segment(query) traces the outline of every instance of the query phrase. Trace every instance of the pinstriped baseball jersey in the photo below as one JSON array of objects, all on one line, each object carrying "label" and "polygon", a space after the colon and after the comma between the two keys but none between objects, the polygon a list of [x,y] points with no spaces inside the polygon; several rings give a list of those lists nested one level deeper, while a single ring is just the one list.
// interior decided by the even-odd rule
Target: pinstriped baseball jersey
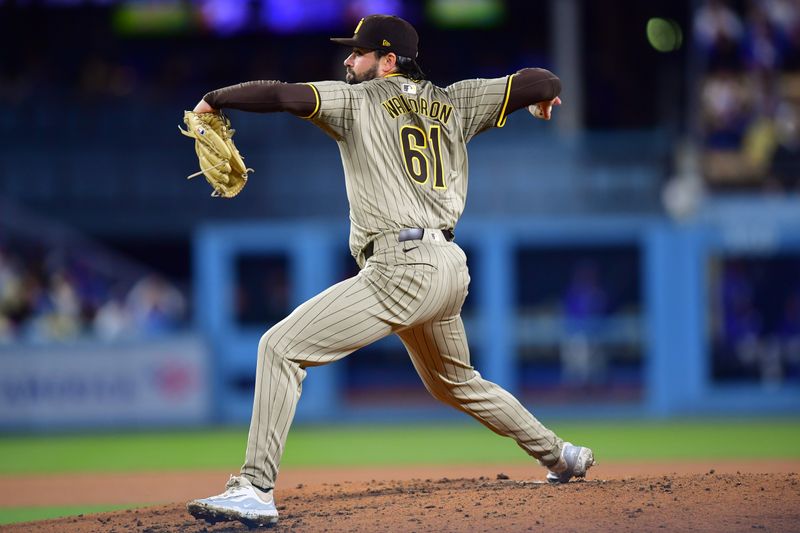
[{"label": "pinstriped baseball jersey", "polygon": [[413,81],[399,74],[353,85],[335,81],[316,82],[309,84],[316,92],[317,105],[310,119],[337,141],[342,157],[351,219],[350,250],[354,257],[376,235],[384,231],[415,227],[453,229],[464,209],[468,183],[468,164],[466,144],[473,136],[493,126],[504,126],[505,112],[512,77],[466,80],[441,88],[428,81]]},{"label": "pinstriped baseball jersey", "polygon": [[[561,84],[553,74],[541,69],[525,69],[504,78],[465,80],[444,88],[395,73],[354,84],[330,81],[296,84],[262,81],[225,88],[205,95],[209,103],[256,111],[287,111],[312,121],[337,141],[342,158],[351,219],[350,250],[361,268],[356,275],[342,281],[305,302],[263,335],[258,346],[255,394],[244,464],[240,472],[255,486],[267,491],[274,488],[286,441],[309,368],[329,364],[394,333],[401,339],[424,386],[435,398],[471,416],[495,433],[512,438],[524,451],[561,476],[571,477],[562,454],[565,442],[536,419],[516,398],[497,384],[483,378],[471,363],[470,350],[460,313],[471,283],[466,256],[453,238],[453,230],[464,209],[468,186],[467,143],[477,134],[494,126],[503,127],[508,112],[536,102],[554,102]],[[416,53],[417,33],[406,21],[377,14],[361,20],[353,38],[334,38],[334,42],[355,47],[346,62],[348,81],[357,80],[354,57],[366,56],[366,51],[392,48]],[[376,57],[361,61],[362,80],[377,75]]]},{"label": "pinstriped baseball jersey", "polygon": [[[340,82],[312,83],[317,105],[308,117],[338,142],[344,166],[351,221],[350,249],[362,268],[358,273],[310,299],[266,332],[259,343],[255,394],[245,462],[240,470],[257,488],[273,489],[283,451],[308,368],[332,363],[388,335],[397,334],[407,349],[413,365],[428,391],[436,398],[472,416],[494,432],[514,439],[522,449],[548,467],[558,461],[564,441],[543,425],[505,389],[483,378],[471,365],[469,346],[460,315],[470,280],[464,252],[440,230],[453,228],[464,208],[468,176],[466,143],[475,135],[491,127],[504,125],[512,77],[463,81],[442,89],[428,82],[416,82],[398,75],[351,85]],[[423,229],[414,240],[400,240],[401,229]],[[368,242],[372,253],[367,261],[363,249]]]}]

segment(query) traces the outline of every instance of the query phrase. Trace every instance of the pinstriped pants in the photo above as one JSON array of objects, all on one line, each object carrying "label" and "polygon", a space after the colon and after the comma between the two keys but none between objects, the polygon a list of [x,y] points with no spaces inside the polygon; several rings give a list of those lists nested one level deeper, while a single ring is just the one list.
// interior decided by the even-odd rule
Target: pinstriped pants
[{"label": "pinstriped pants", "polygon": [[240,472],[255,485],[266,490],[274,487],[283,450],[308,367],[323,365],[345,357],[356,350],[393,333],[398,335],[407,349],[415,368],[427,389],[435,398],[468,414],[496,433],[513,438],[521,448],[547,466],[554,464],[560,456],[562,440],[546,428],[509,393],[497,385],[482,378],[471,365],[468,344],[460,314],[470,280],[464,253],[455,243],[447,242],[439,231],[426,230],[423,240],[397,242],[397,232],[382,233],[374,241],[374,254],[368,261],[358,258],[362,269],[359,274],[335,285],[301,305],[264,335],[259,342],[254,404],[245,461]]}]

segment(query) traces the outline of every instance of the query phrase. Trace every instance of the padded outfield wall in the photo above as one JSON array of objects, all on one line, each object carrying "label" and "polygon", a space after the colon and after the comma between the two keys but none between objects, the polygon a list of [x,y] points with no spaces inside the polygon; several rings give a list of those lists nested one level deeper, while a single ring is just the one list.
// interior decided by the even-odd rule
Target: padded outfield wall
[{"label": "padded outfield wall", "polygon": [[[675,222],[659,217],[620,216],[549,219],[467,219],[457,227],[457,242],[468,252],[472,281],[464,316],[475,366],[485,377],[508,388],[539,413],[656,417],[719,414],[800,413],[800,337],[795,306],[800,283],[800,219],[793,198],[748,202],[716,202],[691,222]],[[195,245],[197,325],[208,337],[215,360],[216,419],[228,421],[249,420],[257,343],[262,332],[298,304],[355,271],[346,252],[347,227],[324,221],[304,223],[209,225],[197,233]],[[310,369],[297,415],[299,420],[398,420],[444,416],[447,411],[426,398],[399,343],[386,340],[327,367]],[[591,297],[607,302],[587,311]],[[258,299],[276,306],[254,305]]]},{"label": "padded outfield wall", "polygon": [[[457,241],[468,253],[472,282],[463,313],[475,367],[486,377],[508,388],[538,415],[660,417],[726,415],[795,414],[800,412],[800,213],[793,198],[755,202],[717,202],[692,221],[678,223],[659,217],[622,216],[539,219],[466,218],[457,229]],[[301,302],[357,270],[346,249],[347,227],[339,222],[212,224],[200,229],[195,237],[194,336],[126,344],[84,343],[43,346],[6,345],[0,349],[0,426],[9,429],[196,425],[210,422],[247,423],[251,412],[256,343],[263,332]],[[310,369],[297,415],[298,421],[404,421],[460,417],[427,396],[399,342],[389,338],[329,366]]]}]

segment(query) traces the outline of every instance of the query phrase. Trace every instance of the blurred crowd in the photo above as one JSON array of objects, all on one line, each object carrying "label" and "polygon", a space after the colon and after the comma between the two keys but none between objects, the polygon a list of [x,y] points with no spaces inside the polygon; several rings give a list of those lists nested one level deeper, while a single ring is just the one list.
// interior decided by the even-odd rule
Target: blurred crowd
[{"label": "blurred crowd", "polygon": [[701,126],[704,142],[704,172],[711,185],[721,187],[754,186],[773,191],[787,192],[800,190],[800,0],[752,0],[744,1],[706,0],[694,13],[694,37],[700,60],[700,86]]},{"label": "blurred crowd", "polygon": [[123,275],[112,267],[107,269],[97,268],[102,264],[85,251],[44,249],[30,244],[0,242],[0,344],[22,341],[35,343],[72,341],[87,338],[111,341],[149,337],[177,331],[186,325],[187,306],[186,299],[180,290],[159,275],[149,274],[134,276]]},{"label": "blurred crowd", "polygon": [[[209,90],[251,79],[278,79],[291,82],[344,78],[345,50],[327,42],[330,36],[351,34],[353,26],[368,8],[393,8],[391,2],[338,2],[358,7],[355,11],[344,10],[335,23],[319,26],[277,29],[264,24],[264,10],[283,6],[281,11],[308,11],[299,2],[219,2],[215,4],[238,11],[247,21],[233,31],[220,33],[218,25],[225,15],[202,8],[214,2],[196,0],[183,2],[149,1],[150,10],[144,9],[136,23],[127,22],[125,6],[136,6],[137,2],[71,3],[62,7],[36,2],[0,3],[0,47],[17,50],[0,61],[0,101],[18,105],[39,98],[62,98],[80,102],[139,100],[149,101],[200,96]],[[421,54],[423,70],[430,67],[434,78],[442,83],[463,77],[463,64],[484,75],[507,74],[524,65],[543,63],[542,50],[548,42],[545,31],[525,37],[526,49],[521,48],[514,33],[491,28],[486,30],[506,52],[497,54],[487,50],[467,32],[448,33],[449,51],[433,44],[424,45]],[[422,10],[409,3],[406,15],[422,29],[429,23]],[[175,18],[171,25],[160,25],[157,16],[165,9],[173,10]],[[521,3],[514,10],[524,15],[534,10]],[[461,53],[461,62],[453,62],[450,56],[455,48]],[[60,35],[58,40],[39,39],[35,35]],[[318,9],[331,8],[330,2]]]},{"label": "blurred crowd", "polygon": [[795,380],[800,379],[800,283],[797,278],[797,273],[800,269],[800,259],[789,257],[775,259],[731,259],[724,262],[719,276],[718,309],[715,314],[718,322],[715,326],[715,372],[719,378],[753,377],[765,384],[779,384],[788,378]]}]

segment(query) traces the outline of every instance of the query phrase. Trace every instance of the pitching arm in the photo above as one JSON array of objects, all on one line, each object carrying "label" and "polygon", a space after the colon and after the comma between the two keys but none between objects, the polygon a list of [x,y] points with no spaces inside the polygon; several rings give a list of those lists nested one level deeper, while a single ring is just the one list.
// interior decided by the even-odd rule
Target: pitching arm
[{"label": "pitching arm", "polygon": [[527,68],[519,71],[513,76],[510,89],[506,114],[528,106],[530,112],[536,117],[546,120],[550,119],[552,106],[561,104],[559,96],[561,89],[560,79],[551,72],[545,69],[535,68]]}]

